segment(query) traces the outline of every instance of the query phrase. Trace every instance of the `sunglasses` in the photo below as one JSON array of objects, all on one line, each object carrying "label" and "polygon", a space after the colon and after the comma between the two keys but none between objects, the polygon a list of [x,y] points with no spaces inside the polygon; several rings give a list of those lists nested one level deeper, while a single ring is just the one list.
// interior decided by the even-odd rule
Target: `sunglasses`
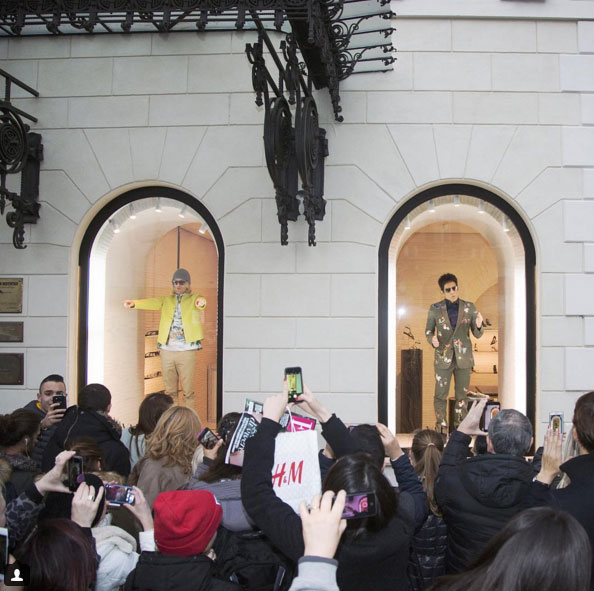
[{"label": "sunglasses", "polygon": [[171,284],[176,285],[185,285],[187,282],[184,280],[175,280],[171,282],[173,283]]},{"label": "sunglasses", "polygon": [[454,286],[452,287],[448,287],[444,288],[444,290],[446,293],[455,292],[458,290],[458,286]]}]

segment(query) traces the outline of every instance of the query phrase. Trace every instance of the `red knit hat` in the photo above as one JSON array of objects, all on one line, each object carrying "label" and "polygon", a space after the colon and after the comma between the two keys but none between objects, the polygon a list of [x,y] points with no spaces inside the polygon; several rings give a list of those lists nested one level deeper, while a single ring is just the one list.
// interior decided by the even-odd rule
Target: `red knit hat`
[{"label": "red knit hat", "polygon": [[211,492],[203,490],[178,490],[160,493],[154,503],[154,527],[155,541],[160,552],[167,555],[188,556],[202,553],[214,535],[222,519],[222,507]]}]

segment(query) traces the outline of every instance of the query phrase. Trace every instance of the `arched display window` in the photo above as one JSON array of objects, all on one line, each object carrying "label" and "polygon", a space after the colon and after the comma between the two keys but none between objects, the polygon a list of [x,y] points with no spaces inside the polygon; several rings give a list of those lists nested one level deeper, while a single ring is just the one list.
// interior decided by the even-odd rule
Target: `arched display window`
[{"label": "arched display window", "polygon": [[[534,422],[535,412],[536,357],[535,336],[535,248],[527,226],[515,209],[506,201],[494,193],[482,188],[461,184],[450,184],[428,189],[404,203],[387,225],[379,250],[379,311],[378,416],[399,433],[411,433],[415,428],[436,427],[435,386],[441,378],[434,365],[435,348],[428,342],[431,312],[444,297],[437,279],[446,272],[457,276],[459,299],[474,303],[484,319],[484,333],[477,339],[470,333],[469,342],[452,346],[463,346],[465,355],[472,353],[473,365],[466,377],[470,381],[469,390],[488,394],[504,408],[515,408],[525,413]],[[450,430],[461,416],[454,395],[454,380],[452,376],[444,417]]]},{"label": "arched display window", "polygon": [[[187,194],[171,188],[157,187],[144,187],[126,192],[108,203],[91,222],[81,244],[79,260],[80,279],[78,350],[78,386],[93,382],[104,383],[112,392],[112,415],[122,423],[132,424],[137,421],[139,404],[149,393],[165,391],[161,361],[161,350],[157,343],[161,312],[157,310],[137,310],[124,308],[123,301],[172,295],[172,275],[177,268],[185,268],[191,276],[191,292],[206,297],[207,305],[201,315],[203,335],[201,342],[202,349],[195,353],[194,376],[195,407],[204,424],[214,425],[217,421],[222,399],[222,303],[224,268],[224,254],[222,237],[214,219],[202,204]],[[176,403],[184,404],[180,383],[180,394]]]}]

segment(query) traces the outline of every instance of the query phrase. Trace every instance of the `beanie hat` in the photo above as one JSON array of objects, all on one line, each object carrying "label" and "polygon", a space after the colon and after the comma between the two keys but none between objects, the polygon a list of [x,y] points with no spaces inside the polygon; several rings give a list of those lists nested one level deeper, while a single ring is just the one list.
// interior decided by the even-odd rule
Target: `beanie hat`
[{"label": "beanie hat", "polygon": [[204,490],[177,490],[164,492],[158,495],[153,505],[155,541],[160,552],[165,555],[188,556],[199,554],[203,552],[215,534],[222,519],[222,507],[211,492]]},{"label": "beanie hat", "polygon": [[187,283],[191,283],[190,275],[188,271],[187,270],[183,268],[178,268],[174,273],[172,278],[172,282],[176,280],[177,279],[186,281]]}]

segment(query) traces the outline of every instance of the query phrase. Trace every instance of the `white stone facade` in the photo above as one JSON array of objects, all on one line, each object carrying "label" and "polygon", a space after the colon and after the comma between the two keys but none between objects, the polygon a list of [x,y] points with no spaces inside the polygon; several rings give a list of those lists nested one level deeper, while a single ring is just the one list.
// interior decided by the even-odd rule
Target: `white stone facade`
[{"label": "white stone facade", "polygon": [[394,72],[351,77],[341,87],[344,123],[335,123],[326,91],[315,94],[329,141],[325,189],[327,218],[317,226],[318,247],[308,248],[305,221],[289,224],[289,246],[281,247],[272,185],[265,166],[262,142],[263,110],[255,106],[244,43],[254,41],[251,33],[105,35],[0,39],[0,67],[40,91],[40,99],[18,98],[14,104],[38,116],[45,150],[40,183],[41,221],[27,228],[28,249],[19,252],[11,246],[11,230],[0,220],[0,276],[24,276],[24,314],[1,319],[26,321],[24,346],[0,344],[1,351],[26,351],[26,384],[23,388],[1,387],[0,411],[6,412],[32,399],[42,375],[62,371],[74,385],[75,367],[78,248],[93,215],[113,197],[136,186],[157,184],[178,188],[200,200],[217,220],[225,243],[223,386],[225,410],[238,409],[247,393],[260,398],[277,391],[284,365],[302,365],[307,383],[348,421],[372,421],[376,419],[378,250],[384,228],[402,203],[428,185],[461,181],[488,188],[514,205],[529,226],[537,249],[538,337],[537,416],[542,425],[551,410],[563,410],[570,421],[575,398],[594,387],[594,127],[594,8],[594,2],[565,0],[538,3],[486,1],[479,16],[475,2],[402,0],[394,2],[397,56]]}]

